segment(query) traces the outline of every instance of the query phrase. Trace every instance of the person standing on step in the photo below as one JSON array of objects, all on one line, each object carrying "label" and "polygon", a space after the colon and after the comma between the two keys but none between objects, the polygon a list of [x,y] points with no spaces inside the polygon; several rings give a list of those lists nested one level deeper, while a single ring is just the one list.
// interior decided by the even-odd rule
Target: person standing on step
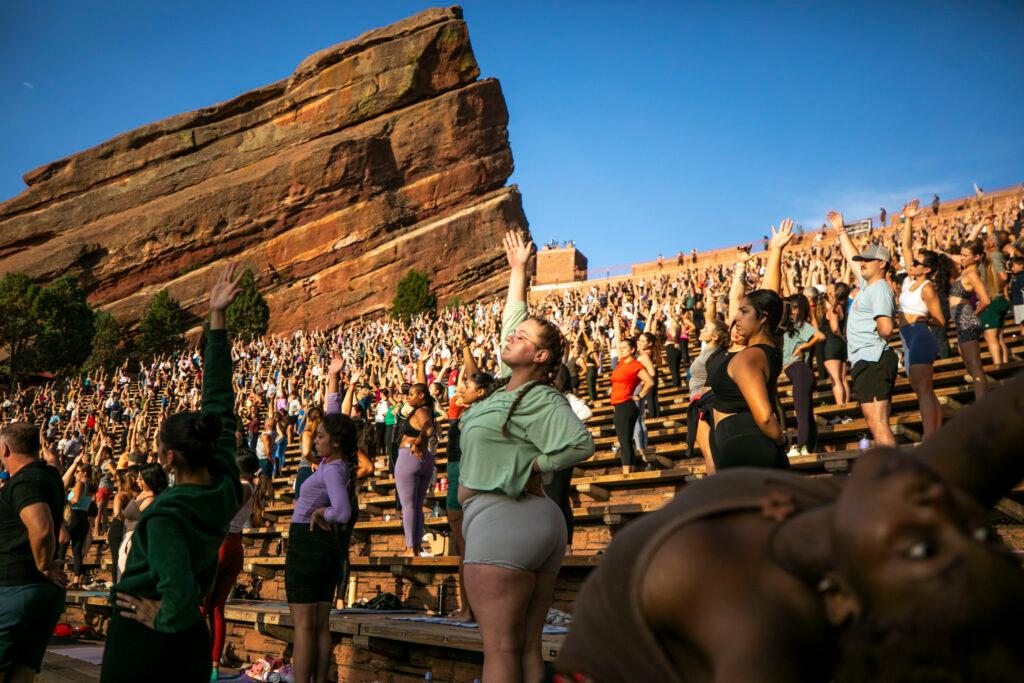
[{"label": "person standing on step", "polygon": [[308,410],[306,427],[303,431],[300,438],[300,456],[295,483],[295,494],[297,498],[300,494],[302,484],[313,474],[314,470],[319,464],[319,459],[314,446],[316,432],[323,417],[323,409],[318,406],[313,406]]},{"label": "person standing on step", "polygon": [[435,432],[434,417],[434,401],[426,384],[417,382],[410,387],[407,402],[414,412],[402,423],[401,438],[395,469],[397,495],[401,503],[402,520],[405,546],[402,556],[413,557],[418,555],[422,538],[425,532],[424,506],[434,467],[434,454],[429,444]]},{"label": "person standing on step", "polygon": [[243,567],[244,555],[242,540],[242,529],[251,528],[251,518],[258,490],[255,481],[260,466],[254,452],[240,447],[236,461],[239,469],[242,489],[242,505],[229,524],[228,532],[222,543],[218,553],[218,563],[213,586],[206,599],[203,610],[212,635],[212,661],[211,682],[218,679],[220,662],[226,642],[226,623],[224,609]]},{"label": "person standing on step", "polygon": [[898,357],[887,341],[895,330],[896,305],[893,292],[885,278],[885,268],[890,259],[890,252],[884,247],[872,244],[859,253],[847,233],[842,214],[831,210],[827,217],[832,227],[838,234],[842,252],[852,272],[858,275],[858,293],[851,306],[847,323],[847,347],[854,392],[876,445],[892,446],[897,442],[889,424],[890,402],[898,372]]},{"label": "person standing on step", "polygon": [[961,247],[959,256],[953,259],[959,266],[959,274],[950,288],[949,301],[951,312],[957,331],[957,347],[972,382],[976,401],[984,396],[988,389],[988,377],[985,372],[980,349],[980,341],[983,336],[983,326],[979,317],[991,303],[986,286],[979,273],[979,264],[984,255],[984,250],[979,245],[969,242]]},{"label": "person standing on step", "polygon": [[132,545],[134,533],[142,513],[168,486],[168,477],[162,466],[157,463],[148,463],[136,469],[137,495],[127,503],[123,511],[124,523],[124,532],[116,560],[119,575],[124,572]]},{"label": "person standing on step", "polygon": [[234,263],[226,268],[209,292],[210,315],[206,346],[201,412],[175,413],[160,424],[158,460],[174,474],[175,486],[162,493],[143,513],[134,532],[131,551],[123,575],[112,591],[113,612],[108,629],[101,670],[101,683],[151,681],[155,668],[173,663],[173,676],[179,680],[202,682],[210,678],[210,635],[200,609],[213,584],[217,569],[219,548],[241,503],[242,491],[236,459],[234,402],[231,351],[227,335],[225,310],[239,292]]},{"label": "person standing on step", "polygon": [[762,288],[751,291],[740,298],[732,317],[731,342],[741,350],[727,352],[709,373],[709,383],[714,395],[713,411],[714,429],[711,445],[716,471],[734,467],[758,467],[787,468],[788,464],[783,448],[785,433],[779,418],[775,413],[777,402],[777,381],[782,369],[781,341],[778,337],[784,314],[783,302],[780,296],[782,254],[792,237],[792,220],[784,219],[777,232],[773,227],[769,245],[769,256]]},{"label": "person standing on step", "polygon": [[[829,284],[826,292],[825,317],[821,331],[825,333],[824,350],[824,365],[831,381],[834,400],[837,406],[843,406],[851,400],[851,392],[847,375],[848,369],[847,361],[846,330],[848,303],[850,287],[844,282],[834,282]],[[845,416],[842,420],[853,420]]]},{"label": "person standing on step", "polygon": [[818,429],[814,414],[813,396],[817,378],[807,362],[808,353],[825,339],[825,335],[810,322],[810,310],[806,296],[800,292],[787,297],[790,317],[782,337],[783,373],[790,379],[797,422],[797,440],[786,455],[791,458],[816,452]]},{"label": "person standing on step", "polygon": [[680,321],[677,320],[675,312],[671,312],[666,319],[665,330],[665,342],[664,346],[667,364],[673,388],[679,388],[681,385],[681,375],[682,353],[680,346],[681,328]]},{"label": "person standing on step", "polygon": [[[487,397],[495,389],[495,380],[493,376],[479,370],[476,359],[472,356],[469,333],[464,331],[462,343],[463,367],[453,400],[449,402],[447,441],[447,467],[446,471],[448,482],[446,497],[447,516],[451,530],[452,548],[456,556],[463,559],[465,552],[465,540],[463,532],[463,509],[458,499],[462,450],[461,449],[461,416],[474,403]],[[465,587],[464,568],[460,561],[459,576],[459,587],[462,603],[461,608],[454,618],[460,621],[473,621],[473,615]]]},{"label": "person standing on step", "polygon": [[548,320],[526,315],[527,266],[534,247],[517,232],[509,232],[503,242],[511,270],[508,294],[502,322],[501,385],[488,397],[474,403],[460,418],[462,455],[458,498],[464,509],[466,589],[483,638],[484,658],[482,679],[490,683],[516,683],[539,681],[543,675],[542,632],[566,546],[566,526],[560,508],[543,493],[538,474],[569,468],[591,456],[595,448],[591,435],[572,410],[567,399],[551,385],[562,361],[565,342],[557,325]]},{"label": "person standing on step", "polygon": [[56,558],[56,548],[65,503],[64,488],[60,474],[40,458],[40,428],[28,422],[14,422],[4,426],[0,432],[0,467],[9,477],[0,489],[0,679],[8,683],[31,683],[40,670],[50,637],[64,609],[66,597],[66,578]]},{"label": "person standing on step", "polygon": [[641,401],[646,399],[646,394],[653,389],[653,380],[641,361],[636,359],[637,343],[633,337],[621,336],[618,342],[618,362],[611,374],[610,389],[610,402],[613,408],[613,423],[619,447],[619,455],[624,475],[632,472],[636,455],[634,434],[640,415],[637,400],[633,397],[638,395]]},{"label": "person standing on step", "polygon": [[352,515],[357,459],[356,427],[352,418],[341,414],[337,386],[337,377],[343,367],[340,357],[336,357],[327,372],[333,379],[335,391],[328,394],[328,405],[315,437],[315,450],[322,457],[318,470],[303,484],[301,496],[296,501],[290,524],[285,567],[285,591],[294,624],[293,662],[296,681],[322,683],[327,679],[333,648],[329,624],[336,589],[342,569],[342,559],[333,525],[347,523]]},{"label": "person standing on step", "polygon": [[900,334],[903,344],[904,366],[919,404],[925,438],[937,431],[942,422],[941,410],[933,385],[934,363],[939,355],[939,345],[931,329],[933,325],[944,329],[946,320],[943,313],[937,289],[944,280],[948,292],[949,270],[948,264],[943,268],[945,256],[931,252],[915,254],[912,245],[912,220],[920,213],[919,200],[915,200],[904,206],[902,216],[901,253],[908,275],[902,285],[899,299],[900,321]]}]

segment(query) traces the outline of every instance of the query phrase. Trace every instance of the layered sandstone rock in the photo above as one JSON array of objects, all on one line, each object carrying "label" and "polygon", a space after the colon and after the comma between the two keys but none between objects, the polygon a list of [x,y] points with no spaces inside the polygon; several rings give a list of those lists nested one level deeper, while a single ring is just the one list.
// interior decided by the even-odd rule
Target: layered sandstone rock
[{"label": "layered sandstone rock", "polygon": [[527,228],[517,189],[504,186],[514,167],[507,134],[508,114],[498,81],[481,80],[460,8],[433,9],[309,56],[288,79],[242,95],[230,101],[153,123],[24,175],[29,189],[0,205],[0,272],[21,271],[44,281],[68,272],[78,275],[93,302],[129,324],[137,320],[153,293],[165,287],[192,313],[203,312],[202,295],[226,258],[251,266],[272,308],[272,332],[332,325],[388,306],[399,278],[412,266],[429,272],[441,301],[456,295],[466,300],[501,289],[501,236],[508,228]]}]

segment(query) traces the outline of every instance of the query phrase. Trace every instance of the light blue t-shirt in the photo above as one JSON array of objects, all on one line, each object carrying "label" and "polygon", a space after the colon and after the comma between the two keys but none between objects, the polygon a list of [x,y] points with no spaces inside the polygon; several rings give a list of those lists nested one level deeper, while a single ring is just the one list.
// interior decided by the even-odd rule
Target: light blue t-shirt
[{"label": "light blue t-shirt", "polygon": [[783,334],[783,358],[782,356],[783,368],[799,360],[806,360],[807,356],[807,352],[802,353],[799,359],[791,357],[798,347],[806,343],[812,339],[817,330],[814,326],[804,321],[800,326],[794,329],[792,335],[789,330]]},{"label": "light blue t-shirt", "polygon": [[858,278],[859,291],[851,307],[847,325],[847,342],[849,362],[852,366],[861,360],[878,362],[888,342],[878,334],[875,319],[880,316],[895,317],[896,308],[894,295],[884,277],[870,285],[862,278]]}]

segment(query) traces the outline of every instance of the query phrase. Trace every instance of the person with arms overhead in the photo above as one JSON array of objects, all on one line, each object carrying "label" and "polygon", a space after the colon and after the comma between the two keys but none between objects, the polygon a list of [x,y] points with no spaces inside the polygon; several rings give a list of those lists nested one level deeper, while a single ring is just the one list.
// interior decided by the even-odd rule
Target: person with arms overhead
[{"label": "person with arms overhead", "polygon": [[151,680],[155,667],[173,662],[176,679],[203,682],[211,676],[211,640],[201,608],[214,582],[218,564],[218,553],[231,521],[241,507],[242,491],[236,459],[234,402],[231,353],[226,330],[225,311],[239,291],[234,264],[226,268],[209,292],[210,322],[207,336],[201,412],[176,413],[166,418],[160,426],[158,460],[174,474],[175,485],[156,498],[140,517],[121,580],[112,590],[113,610],[102,660],[101,681],[105,683]]},{"label": "person with arms overhead", "polygon": [[827,217],[832,227],[839,235],[840,246],[852,272],[858,274],[858,293],[850,308],[846,331],[848,355],[853,383],[853,389],[876,445],[895,446],[895,437],[889,424],[890,402],[898,372],[898,358],[886,341],[895,330],[896,307],[893,292],[885,278],[885,266],[891,259],[887,248],[872,244],[862,252],[858,252],[846,230],[842,214],[831,210]]}]

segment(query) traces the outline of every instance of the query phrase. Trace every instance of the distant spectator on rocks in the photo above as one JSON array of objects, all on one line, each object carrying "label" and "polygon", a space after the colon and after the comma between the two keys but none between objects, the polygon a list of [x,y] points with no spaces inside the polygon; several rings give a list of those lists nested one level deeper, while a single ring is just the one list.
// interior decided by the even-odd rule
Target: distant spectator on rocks
[{"label": "distant spectator on rocks", "polygon": [[931,207],[934,215],[938,216],[940,205],[940,200],[938,194],[933,194],[933,198],[931,203]]},{"label": "distant spectator on rocks", "polygon": [[887,212],[885,207],[880,207],[880,224],[884,227],[886,224]]},{"label": "distant spectator on rocks", "polygon": [[698,257],[698,253],[697,251],[694,247],[691,251],[691,255],[692,263],[697,263]]}]

